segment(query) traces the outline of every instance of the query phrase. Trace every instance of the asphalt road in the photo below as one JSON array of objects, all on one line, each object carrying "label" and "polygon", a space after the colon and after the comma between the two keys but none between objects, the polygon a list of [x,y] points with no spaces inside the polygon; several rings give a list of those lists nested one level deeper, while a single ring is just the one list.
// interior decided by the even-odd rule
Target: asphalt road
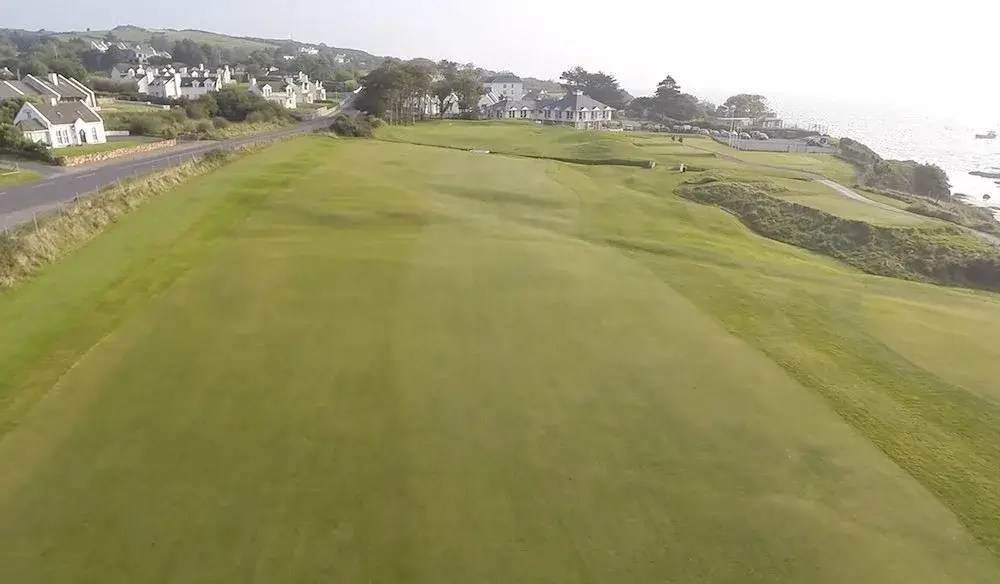
[{"label": "asphalt road", "polygon": [[215,149],[230,149],[299,134],[309,133],[330,124],[330,118],[319,118],[275,131],[221,141],[205,141],[182,143],[176,147],[153,152],[143,155],[114,160],[101,164],[84,166],[56,174],[38,182],[11,187],[0,187],[0,229],[30,221],[34,214],[54,208],[79,196],[88,196],[101,188],[123,180],[176,166]]}]

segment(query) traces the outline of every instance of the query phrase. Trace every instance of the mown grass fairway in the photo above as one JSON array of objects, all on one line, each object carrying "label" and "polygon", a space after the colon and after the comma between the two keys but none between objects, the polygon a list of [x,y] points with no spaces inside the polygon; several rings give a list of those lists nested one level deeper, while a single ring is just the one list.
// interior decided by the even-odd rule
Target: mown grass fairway
[{"label": "mown grass fairway", "polygon": [[[997,296],[866,276],[831,260],[755,236],[728,214],[672,195],[683,176],[669,170],[577,165],[388,142],[308,137],[269,148],[151,201],[96,240],[21,287],[0,295],[0,582],[541,582],[991,583],[1000,580],[1000,425],[995,348],[953,342],[1000,318]],[[528,148],[536,128],[469,124],[479,142],[520,140]],[[428,141],[438,124],[391,132],[393,139]],[[968,367],[951,364],[944,355],[960,349]],[[564,149],[587,149],[558,133]]]}]

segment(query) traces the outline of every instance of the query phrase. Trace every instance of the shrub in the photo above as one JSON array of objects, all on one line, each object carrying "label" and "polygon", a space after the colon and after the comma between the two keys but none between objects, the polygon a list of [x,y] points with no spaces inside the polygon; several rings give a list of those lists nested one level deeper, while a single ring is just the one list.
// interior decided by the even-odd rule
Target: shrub
[{"label": "shrub", "polygon": [[195,128],[198,133],[206,134],[212,132],[215,127],[212,121],[208,120],[199,120],[196,125]]},{"label": "shrub", "polygon": [[168,112],[168,117],[175,123],[182,123],[188,119],[188,114],[184,108],[173,108]]},{"label": "shrub", "polygon": [[222,117],[215,117],[212,121],[214,128],[219,129],[224,129],[231,125],[229,121]]},{"label": "shrub", "polygon": [[267,121],[267,117],[263,112],[255,111],[250,113],[246,116],[245,121],[252,123],[262,123]]},{"label": "shrub", "polygon": [[372,125],[366,117],[359,116],[355,117],[350,117],[340,113],[334,120],[330,127],[331,131],[340,136],[353,137],[371,137],[373,133]]},{"label": "shrub", "polygon": [[158,117],[151,115],[140,115],[132,118],[129,123],[128,128],[131,134],[135,135],[156,136],[162,135],[165,127],[164,121]]}]

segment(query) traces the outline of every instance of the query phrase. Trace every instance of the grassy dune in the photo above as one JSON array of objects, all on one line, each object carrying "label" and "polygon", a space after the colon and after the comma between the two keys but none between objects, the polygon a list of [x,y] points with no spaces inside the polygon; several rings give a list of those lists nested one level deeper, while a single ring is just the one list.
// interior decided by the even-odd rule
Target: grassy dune
[{"label": "grassy dune", "polygon": [[[1000,316],[997,296],[867,276],[829,259],[755,236],[727,213],[673,195],[684,176],[672,171],[577,165],[394,143],[307,137],[270,148],[150,201],[90,244],[0,300],[0,582],[760,582],[985,583],[1000,580],[1000,432],[995,338],[981,330]],[[434,125],[386,131],[392,139],[579,154],[593,135],[487,124]],[[614,136],[600,150],[649,150]],[[749,172],[724,159],[703,157],[723,172]],[[657,159],[700,158],[681,151]]]}]

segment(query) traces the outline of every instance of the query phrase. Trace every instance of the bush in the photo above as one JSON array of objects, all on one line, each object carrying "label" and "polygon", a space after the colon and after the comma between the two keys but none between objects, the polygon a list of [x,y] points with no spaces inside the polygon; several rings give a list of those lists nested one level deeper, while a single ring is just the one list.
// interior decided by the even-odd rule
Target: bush
[{"label": "bush", "polygon": [[365,117],[360,116],[354,117],[349,117],[343,114],[339,114],[334,120],[329,129],[339,136],[352,137],[362,137],[367,138],[373,136],[373,130],[370,121]]},{"label": "bush", "polygon": [[252,123],[262,123],[267,121],[267,116],[263,112],[255,111],[250,113],[246,116],[245,121]]},{"label": "bush", "polygon": [[206,134],[212,132],[215,127],[212,121],[208,120],[199,120],[196,125],[195,128],[198,133]]},{"label": "bush", "polygon": [[173,108],[169,111],[168,116],[172,122],[177,123],[182,123],[186,121],[189,117],[185,109],[181,108]]},{"label": "bush", "polygon": [[230,122],[224,118],[220,117],[215,117],[212,121],[214,128],[219,129],[223,129],[227,128],[230,124]]},{"label": "bush", "polygon": [[129,122],[128,129],[132,135],[158,136],[162,135],[165,127],[164,121],[159,117],[152,115],[141,115],[133,117]]},{"label": "bush", "polygon": [[12,155],[25,158],[48,162],[52,162],[53,158],[47,146],[43,144],[34,142],[24,137],[22,131],[14,125],[8,124],[0,124],[0,153]]}]

